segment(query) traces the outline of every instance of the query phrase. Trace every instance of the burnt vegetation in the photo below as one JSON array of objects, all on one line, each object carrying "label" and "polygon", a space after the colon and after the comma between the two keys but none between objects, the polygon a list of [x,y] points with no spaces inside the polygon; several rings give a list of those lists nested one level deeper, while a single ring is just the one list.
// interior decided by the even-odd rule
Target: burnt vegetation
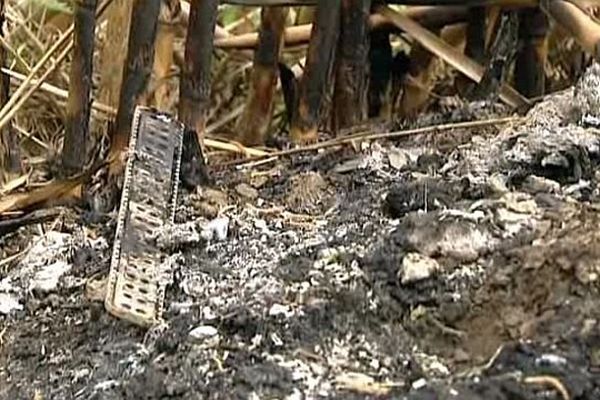
[{"label": "burnt vegetation", "polygon": [[[600,176],[600,7],[592,0],[75,0],[0,0],[0,398],[139,398],[258,398],[373,397],[388,396],[410,399],[495,399],[600,399],[599,276],[595,253],[600,251],[597,229]],[[107,315],[101,307],[126,165],[135,107],[147,106],[174,116],[184,127],[176,222],[165,250],[174,260],[165,327],[142,332]]]}]

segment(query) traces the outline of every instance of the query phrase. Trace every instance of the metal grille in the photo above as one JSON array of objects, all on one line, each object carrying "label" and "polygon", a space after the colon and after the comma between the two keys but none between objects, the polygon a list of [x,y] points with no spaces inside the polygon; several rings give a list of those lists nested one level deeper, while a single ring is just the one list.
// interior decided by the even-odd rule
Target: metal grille
[{"label": "metal grille", "polygon": [[164,295],[170,272],[168,255],[162,254],[154,240],[156,232],[165,225],[173,223],[176,203],[183,136],[183,125],[168,115],[146,107],[136,107],[131,132],[128,157],[116,231],[105,303],[106,309],[115,316],[143,326],[148,326],[160,322],[163,308]]}]

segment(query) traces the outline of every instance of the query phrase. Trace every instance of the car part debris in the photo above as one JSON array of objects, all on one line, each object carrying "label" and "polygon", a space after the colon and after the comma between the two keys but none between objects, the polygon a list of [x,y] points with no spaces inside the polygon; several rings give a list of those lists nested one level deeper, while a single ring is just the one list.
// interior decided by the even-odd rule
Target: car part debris
[{"label": "car part debris", "polygon": [[155,244],[156,231],[166,225],[174,222],[184,128],[182,124],[169,115],[148,107],[137,107],[134,115],[130,138],[128,159],[126,168],[105,300],[105,307],[112,315],[142,326],[150,326],[160,323],[166,286],[169,279],[169,257],[161,252],[160,248]]}]

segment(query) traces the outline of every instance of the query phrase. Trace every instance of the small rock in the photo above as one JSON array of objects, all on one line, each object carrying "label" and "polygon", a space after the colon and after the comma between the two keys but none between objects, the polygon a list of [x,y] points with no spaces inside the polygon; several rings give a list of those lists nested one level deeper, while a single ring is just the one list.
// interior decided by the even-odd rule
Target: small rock
[{"label": "small rock", "polygon": [[214,337],[218,334],[218,330],[214,327],[210,325],[202,325],[204,326],[199,326],[193,329],[189,333],[189,335],[193,340],[200,341]]},{"label": "small rock", "polygon": [[435,260],[417,253],[409,253],[404,256],[402,263],[402,266],[398,274],[402,284],[405,284],[422,280],[429,278],[436,272],[440,270],[440,264]]},{"label": "small rock", "polygon": [[400,170],[407,166],[410,162],[410,155],[405,151],[397,148],[393,148],[389,150],[388,156],[389,162],[391,167],[397,170]]},{"label": "small rock", "polygon": [[239,183],[235,188],[236,192],[243,198],[244,198],[248,200],[255,200],[258,196],[258,192],[256,189],[249,185],[245,183]]}]

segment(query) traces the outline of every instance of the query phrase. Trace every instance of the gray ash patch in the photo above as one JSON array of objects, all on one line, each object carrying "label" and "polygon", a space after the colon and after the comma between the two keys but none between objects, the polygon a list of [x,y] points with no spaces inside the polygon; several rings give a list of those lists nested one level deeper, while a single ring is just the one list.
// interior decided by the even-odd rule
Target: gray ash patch
[{"label": "gray ash patch", "polygon": [[[575,182],[577,165],[570,160],[563,177],[549,172],[545,157],[568,154],[571,148],[585,148],[591,163],[580,162],[580,178],[596,191],[595,131],[567,122],[563,94],[549,99],[530,112],[527,122],[500,130],[455,132],[433,138],[408,138],[395,143],[361,145],[361,152],[306,154],[256,169],[215,174],[215,186],[181,196],[176,226],[165,229],[162,244],[173,260],[174,280],[167,293],[165,325],[146,331],[109,316],[100,303],[85,297],[85,279],[102,278],[108,271],[110,251],[77,242],[67,260],[73,266],[61,279],[82,285],[59,285],[51,295],[23,296],[23,310],[0,317],[0,398],[11,398],[65,398],[115,399],[336,398],[461,399],[536,400],[560,398],[554,388],[526,383],[524,377],[551,374],[566,386],[573,399],[598,398],[598,280],[598,207],[581,203],[583,182]],[[40,232],[27,228],[1,240],[5,257],[27,248],[25,242]],[[290,203],[294,176],[306,177],[319,175],[315,192],[298,191]],[[102,237],[111,245],[112,230],[100,223],[85,230],[86,241]],[[226,221],[227,231],[203,237],[204,227]],[[395,196],[401,212],[390,215],[384,206]],[[73,236],[78,227],[72,221],[61,226],[61,232]],[[17,273],[21,270],[8,268],[0,278]]]}]

